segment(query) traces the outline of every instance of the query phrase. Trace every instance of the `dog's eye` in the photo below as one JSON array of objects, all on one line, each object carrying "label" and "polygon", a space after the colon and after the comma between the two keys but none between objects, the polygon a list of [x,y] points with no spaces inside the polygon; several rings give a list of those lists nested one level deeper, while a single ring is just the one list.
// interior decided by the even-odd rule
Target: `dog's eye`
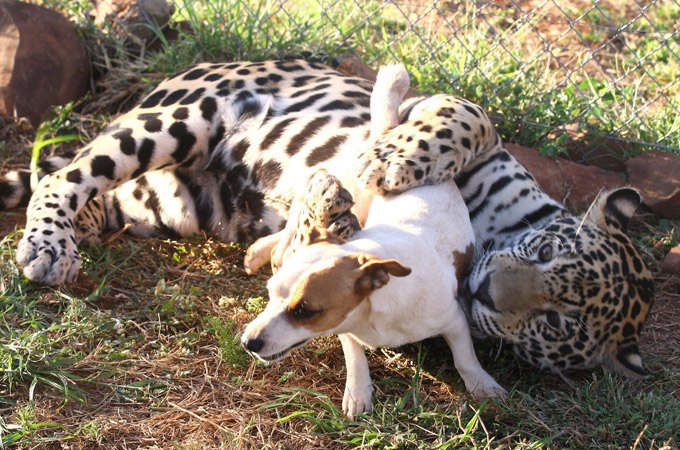
[{"label": "dog's eye", "polygon": [[544,263],[549,261],[553,259],[554,255],[554,247],[552,243],[546,243],[541,246],[538,250],[538,257],[539,261]]},{"label": "dog's eye", "polygon": [[290,311],[293,318],[300,320],[304,319],[308,319],[320,313],[320,311],[310,309],[306,306],[305,302],[300,302],[297,306]]}]

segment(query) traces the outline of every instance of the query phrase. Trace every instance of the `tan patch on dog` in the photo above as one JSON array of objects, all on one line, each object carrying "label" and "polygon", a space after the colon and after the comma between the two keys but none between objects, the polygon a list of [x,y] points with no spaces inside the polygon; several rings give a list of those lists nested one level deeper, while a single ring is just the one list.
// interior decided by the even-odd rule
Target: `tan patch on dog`
[{"label": "tan patch on dog", "polygon": [[412,271],[395,260],[384,260],[371,255],[361,254],[354,254],[337,259],[331,266],[309,274],[298,283],[292,295],[287,310],[289,319],[294,323],[317,332],[323,332],[334,328],[343,322],[349,313],[355,308],[375,290],[387,284],[390,274],[396,276],[406,276]]},{"label": "tan patch on dog", "polygon": [[474,244],[469,244],[464,252],[454,251],[453,256],[454,265],[457,279],[459,282],[469,275],[470,270],[473,256],[474,252]]}]

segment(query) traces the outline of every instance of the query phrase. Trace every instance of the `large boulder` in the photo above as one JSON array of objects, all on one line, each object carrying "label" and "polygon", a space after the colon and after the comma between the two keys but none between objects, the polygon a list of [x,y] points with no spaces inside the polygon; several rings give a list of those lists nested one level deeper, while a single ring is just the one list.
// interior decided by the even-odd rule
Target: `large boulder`
[{"label": "large boulder", "polygon": [[645,203],[658,215],[664,217],[672,219],[680,219],[680,155],[657,152],[646,152],[641,155],[631,159],[626,164],[630,184],[640,191]]},{"label": "large boulder", "polygon": [[553,198],[559,201],[564,201],[569,210],[580,210],[586,208],[596,197],[600,190],[606,190],[627,185],[624,176],[620,173],[609,171],[593,166],[586,166],[561,158],[554,158],[540,157],[537,150],[528,148],[513,144],[505,144],[508,151],[520,161],[534,177],[542,188]]},{"label": "large boulder", "polygon": [[63,104],[78,99],[88,91],[90,84],[90,63],[87,53],[71,23],[59,14],[39,6],[11,0],[0,0],[0,115],[8,117],[27,117],[35,127],[44,118],[51,106]]}]

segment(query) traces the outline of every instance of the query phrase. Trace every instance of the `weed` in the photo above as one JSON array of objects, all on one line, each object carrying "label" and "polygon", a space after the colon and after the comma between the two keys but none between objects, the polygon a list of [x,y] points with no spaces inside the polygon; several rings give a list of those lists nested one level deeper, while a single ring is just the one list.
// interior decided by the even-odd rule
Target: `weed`
[{"label": "weed", "polygon": [[232,367],[247,367],[250,362],[250,358],[243,349],[240,344],[240,337],[235,331],[235,325],[233,321],[225,320],[219,317],[211,316],[206,319],[206,330],[210,333],[215,336],[219,348],[221,359]]},{"label": "weed", "polygon": [[249,313],[258,314],[262,313],[266,306],[266,302],[265,298],[260,296],[261,297],[251,297],[246,300],[246,309]]}]

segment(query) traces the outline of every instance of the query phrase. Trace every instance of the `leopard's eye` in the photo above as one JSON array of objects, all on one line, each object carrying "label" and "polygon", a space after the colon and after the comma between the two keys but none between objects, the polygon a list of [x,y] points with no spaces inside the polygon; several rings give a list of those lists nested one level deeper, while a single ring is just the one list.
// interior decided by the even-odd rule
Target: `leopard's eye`
[{"label": "leopard's eye", "polygon": [[320,313],[321,311],[309,309],[306,305],[306,302],[303,301],[298,303],[298,305],[290,311],[290,313],[294,319],[301,320],[308,319]]},{"label": "leopard's eye", "polygon": [[554,247],[552,243],[547,243],[542,245],[538,250],[538,260],[543,263],[548,262],[553,259],[554,255]]}]

